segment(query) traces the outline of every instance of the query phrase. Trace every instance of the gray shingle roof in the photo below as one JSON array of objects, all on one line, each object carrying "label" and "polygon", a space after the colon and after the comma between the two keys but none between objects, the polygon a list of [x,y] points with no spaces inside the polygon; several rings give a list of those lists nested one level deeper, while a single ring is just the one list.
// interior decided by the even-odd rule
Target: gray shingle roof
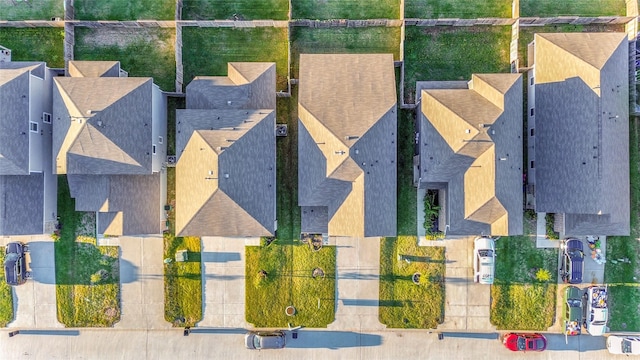
[{"label": "gray shingle roof", "polygon": [[565,231],[567,235],[628,235],[630,230],[628,127],[628,48],[625,33],[594,34],[537,34],[535,38],[535,131],[536,211],[565,213]]},{"label": "gray shingle roof", "polygon": [[420,167],[421,187],[445,190],[446,199],[440,199],[446,203],[447,234],[456,235],[515,235],[523,233],[522,200],[522,80],[519,74],[475,74],[465,90],[460,82],[418,82],[421,94],[420,129]]},{"label": "gray shingle roof", "polygon": [[120,73],[120,65],[119,61],[82,61],[72,60],[68,62],[68,70],[69,76],[74,77],[119,77]]},{"label": "gray shingle roof", "polygon": [[150,174],[152,166],[151,146],[152,142],[152,78],[111,78],[54,78],[53,125],[53,152],[57,173],[82,174]]},{"label": "gray shingle roof", "polygon": [[[314,209],[313,214],[309,211],[302,214],[302,232],[315,232],[326,227],[318,223],[326,212],[328,234],[336,236],[394,236],[396,232],[396,118],[396,103],[395,80],[392,54],[350,54],[312,55],[302,54],[300,62],[298,153],[299,205],[308,210]],[[323,216],[318,218],[315,208],[327,208],[319,212]]]},{"label": "gray shingle roof", "polygon": [[275,97],[271,88],[275,83],[276,76],[275,63],[228,63],[228,76],[224,77],[200,76],[196,77],[186,88],[186,109],[276,109]]},{"label": "gray shingle roof", "polygon": [[34,174],[22,176],[16,175],[0,176],[0,235],[25,235],[42,234],[44,230],[43,228],[44,174]]},{"label": "gray shingle roof", "polygon": [[0,175],[29,175],[29,101],[39,101],[30,98],[30,73],[43,76],[44,63],[11,62],[7,63],[1,62],[0,68]]}]

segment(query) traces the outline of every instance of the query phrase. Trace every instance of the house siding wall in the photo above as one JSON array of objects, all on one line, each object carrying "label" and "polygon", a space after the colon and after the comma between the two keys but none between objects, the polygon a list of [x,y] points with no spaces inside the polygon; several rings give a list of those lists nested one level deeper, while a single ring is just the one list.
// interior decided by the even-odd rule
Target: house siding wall
[{"label": "house siding wall", "polygon": [[[45,86],[45,80],[30,74],[29,87],[29,123],[29,171],[32,172],[43,172],[43,157],[44,153],[43,138],[44,132],[42,128],[43,123],[42,120],[43,111],[45,110],[44,102]],[[31,132],[31,123],[36,123],[38,128],[38,132]]]},{"label": "house siding wall", "polygon": [[[167,140],[166,136],[167,132],[167,103],[166,96],[161,91],[158,86],[154,84],[153,86],[152,99],[152,142],[151,147],[154,143],[156,146],[156,153],[152,159],[152,172],[159,172],[166,158]],[[159,141],[159,137],[162,137],[162,145]]]}]

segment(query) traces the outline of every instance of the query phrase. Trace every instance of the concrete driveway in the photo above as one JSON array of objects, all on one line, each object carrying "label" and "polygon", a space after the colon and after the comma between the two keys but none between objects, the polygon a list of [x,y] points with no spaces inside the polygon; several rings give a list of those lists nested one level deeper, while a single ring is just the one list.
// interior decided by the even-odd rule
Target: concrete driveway
[{"label": "concrete driveway", "polygon": [[245,320],[245,244],[258,245],[260,239],[247,239],[216,237],[201,237],[202,247],[203,305],[203,319],[197,326],[244,328],[250,326]]},{"label": "concrete driveway", "polygon": [[8,237],[4,238],[3,245],[12,241],[20,241],[29,245],[30,252],[26,255],[27,266],[33,277],[22,285],[13,287],[14,314],[14,321],[9,324],[9,328],[27,328],[31,329],[46,328],[60,328],[64,326],[57,321],[55,281],[55,268],[54,245],[53,240],[46,235],[32,236]]},{"label": "concrete driveway", "polygon": [[121,293],[121,320],[115,324],[115,328],[124,329],[157,329],[170,328],[171,324],[164,320],[164,287],[163,238],[159,235],[149,235],[144,237],[120,237],[120,271]]}]

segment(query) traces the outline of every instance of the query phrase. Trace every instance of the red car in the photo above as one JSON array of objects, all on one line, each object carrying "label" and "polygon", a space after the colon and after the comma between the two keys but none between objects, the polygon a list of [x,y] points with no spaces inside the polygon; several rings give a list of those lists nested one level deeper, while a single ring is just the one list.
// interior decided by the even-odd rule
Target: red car
[{"label": "red car", "polygon": [[545,337],[541,334],[535,333],[509,333],[504,336],[503,343],[505,347],[512,351],[544,351],[547,345],[547,341]]}]

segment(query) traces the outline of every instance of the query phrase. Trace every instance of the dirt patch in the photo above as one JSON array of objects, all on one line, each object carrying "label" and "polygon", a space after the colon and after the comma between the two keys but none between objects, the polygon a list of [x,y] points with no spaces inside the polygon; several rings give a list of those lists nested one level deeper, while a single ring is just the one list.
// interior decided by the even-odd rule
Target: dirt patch
[{"label": "dirt patch", "polygon": [[97,29],[91,29],[86,32],[82,38],[82,44],[96,47],[111,46],[126,47],[133,44],[141,42],[150,43],[154,43],[161,50],[173,51],[175,40],[175,32],[163,31],[159,31],[155,28],[101,28]]}]

